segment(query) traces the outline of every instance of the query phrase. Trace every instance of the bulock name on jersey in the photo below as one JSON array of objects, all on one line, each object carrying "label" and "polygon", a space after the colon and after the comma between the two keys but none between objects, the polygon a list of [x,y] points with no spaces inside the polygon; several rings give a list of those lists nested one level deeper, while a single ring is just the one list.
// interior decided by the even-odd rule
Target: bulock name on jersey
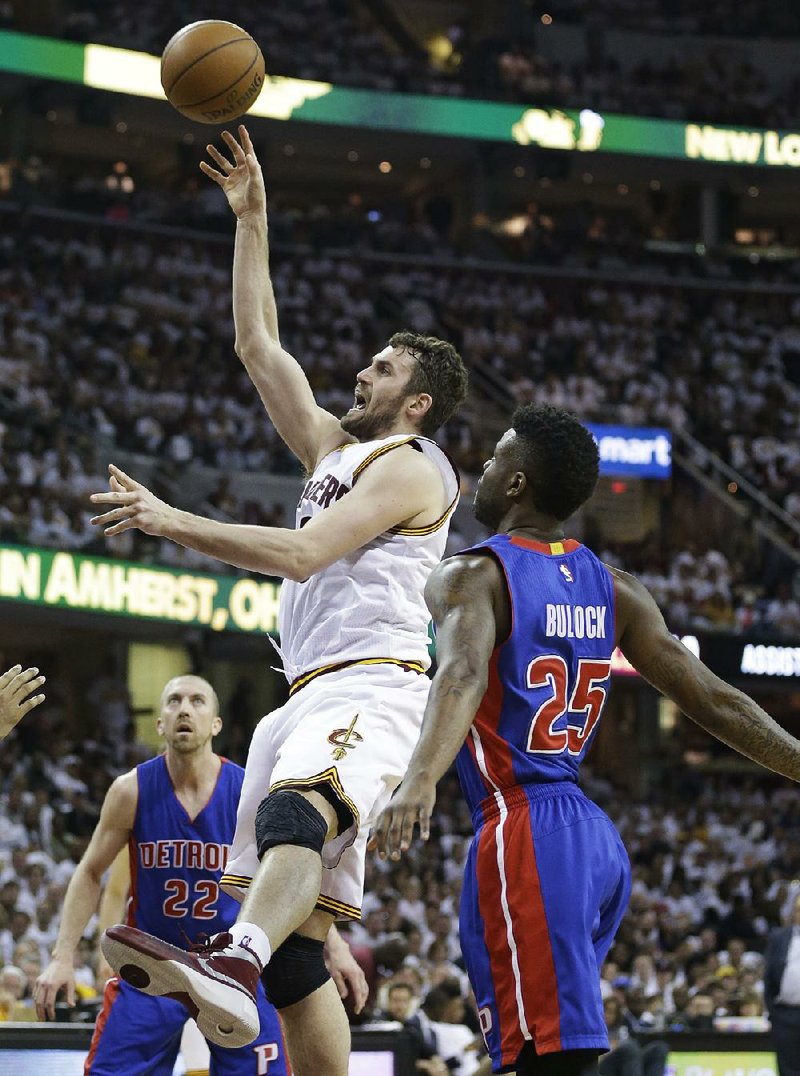
[{"label": "bulock name on jersey", "polygon": [[551,637],[590,639],[606,637],[606,619],[607,607],[602,605],[586,606],[574,606],[563,604],[548,604],[546,606],[546,636]]}]

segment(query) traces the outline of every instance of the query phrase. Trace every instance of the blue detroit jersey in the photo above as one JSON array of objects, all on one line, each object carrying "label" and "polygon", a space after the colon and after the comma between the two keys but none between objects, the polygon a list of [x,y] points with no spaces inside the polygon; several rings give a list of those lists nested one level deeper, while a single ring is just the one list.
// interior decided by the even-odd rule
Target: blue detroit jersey
[{"label": "blue detroit jersey", "polygon": [[462,788],[472,810],[494,791],[541,782],[577,781],[579,765],[594,735],[610,685],[611,656],[614,650],[614,587],[609,571],[591,551],[574,540],[548,544],[497,534],[473,548],[477,551],[485,550],[495,557],[505,574],[510,601],[512,624],[509,640],[494,650],[490,663],[488,687],[456,763]]},{"label": "blue detroit jersey", "polygon": [[201,932],[211,935],[226,929],[235,921],[239,904],[219,889],[219,881],[227,861],[230,842],[235,829],[237,807],[244,775],[243,769],[223,758],[212,796],[193,821],[176,796],[164,755],[137,766],[138,798],[136,816],[129,845],[131,888],[126,923],[185,949]]}]

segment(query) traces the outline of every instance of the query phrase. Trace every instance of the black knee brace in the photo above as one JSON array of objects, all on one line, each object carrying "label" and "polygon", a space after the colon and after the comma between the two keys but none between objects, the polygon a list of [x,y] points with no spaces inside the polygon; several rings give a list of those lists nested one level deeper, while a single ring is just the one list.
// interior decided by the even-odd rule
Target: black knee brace
[{"label": "black knee brace", "polygon": [[308,848],[321,854],[327,833],[327,822],[316,808],[299,793],[291,789],[280,789],[264,798],[258,808],[255,825],[258,858],[262,858],[268,849],[280,845],[291,845]]},{"label": "black knee brace", "polygon": [[327,982],[330,976],[324,961],[323,952],[324,943],[293,932],[274,952],[261,977],[267,999],[279,1010],[301,1001]]}]

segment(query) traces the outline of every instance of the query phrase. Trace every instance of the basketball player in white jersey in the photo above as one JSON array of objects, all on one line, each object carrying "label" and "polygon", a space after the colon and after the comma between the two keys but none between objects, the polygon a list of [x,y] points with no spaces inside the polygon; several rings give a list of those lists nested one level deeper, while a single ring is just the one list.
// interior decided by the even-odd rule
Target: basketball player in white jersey
[{"label": "basketball player in white jersey", "polygon": [[296,530],[224,524],[176,510],[112,465],[109,492],[92,495],[96,504],[117,505],[92,521],[113,536],[134,526],[243,568],[284,577],[279,627],[284,668],[291,685],[289,702],[259,724],[250,747],[233,846],[222,885],[244,901],[236,924],[201,953],[188,954],[126,926],[108,930],[102,950],[123,979],[151,994],[179,997],[193,1015],[201,1008],[218,1030],[214,1040],[231,1046],[249,1043],[258,1031],[254,991],[259,975],[283,1019],[290,1056],[296,1076],[347,1076],[350,1032],[339,997],[322,960],[322,941],[334,919],[358,919],[363,889],[365,845],[370,826],[400,782],[417,738],[428,690],[428,616],[423,597],[424,582],[443,554],[449,519],[458,499],[458,476],[447,458],[430,437],[466,396],[466,371],[453,346],[433,338],[398,332],[358,375],[353,406],[341,420],[317,406],[301,366],[281,346],[268,264],[266,200],[262,175],[246,129],[239,127],[241,144],[226,132],[223,136],[233,159],[207,147],[218,168],[200,166],[224,191],[237,218],[232,291],[237,350],[278,432],[310,474],[298,508]]}]

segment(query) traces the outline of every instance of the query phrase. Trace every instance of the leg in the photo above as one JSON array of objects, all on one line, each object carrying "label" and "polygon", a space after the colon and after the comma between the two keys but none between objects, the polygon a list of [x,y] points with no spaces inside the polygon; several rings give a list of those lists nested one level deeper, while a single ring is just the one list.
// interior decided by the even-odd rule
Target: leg
[{"label": "leg", "polygon": [[597,1061],[598,1054],[597,1050],[569,1050],[561,1052],[538,1055],[532,1042],[528,1042],[523,1048],[517,1060],[516,1076],[598,1076],[599,1072]]},{"label": "leg", "polygon": [[664,1076],[669,1052],[669,1048],[666,1042],[656,1040],[648,1043],[642,1047],[642,1070],[643,1076]]},{"label": "leg", "polygon": [[115,1076],[122,1072],[135,1076],[146,1073],[155,1076],[171,1076],[179,1050],[183,1025],[186,1020],[186,1012],[180,1004],[169,999],[147,997],[115,978],[106,983],[103,1008],[98,1018],[84,1070],[86,1076]]},{"label": "leg", "polygon": [[[272,844],[263,855],[259,867],[242,904],[237,920],[241,923],[254,923],[261,927],[267,935],[272,951],[276,950],[286,938],[311,916],[319,894],[322,877],[322,862],[319,853],[311,848],[288,844]],[[321,816],[326,826],[325,840],[331,839],[338,831],[337,811],[324,795],[314,790],[294,792]],[[291,900],[276,900],[275,894],[292,894]]]},{"label": "leg", "polygon": [[642,1053],[638,1043],[629,1040],[622,1043],[600,1058],[599,1063],[600,1076],[642,1076],[643,1071],[642,1064]]},{"label": "leg", "polygon": [[[347,1076],[350,1047],[350,1029],[341,999],[333,981],[329,979],[309,994],[289,1004],[282,1004],[279,994],[275,999],[283,1026],[287,1049],[295,1076]],[[316,909],[296,932],[300,936],[320,943],[324,941],[334,920],[332,914]],[[293,987],[294,993],[285,996],[289,998],[302,991],[301,974],[298,968],[297,986]],[[280,979],[285,981],[288,977],[280,967],[278,973]],[[288,971],[298,961],[287,958]],[[269,967],[264,976],[270,976]]]}]

